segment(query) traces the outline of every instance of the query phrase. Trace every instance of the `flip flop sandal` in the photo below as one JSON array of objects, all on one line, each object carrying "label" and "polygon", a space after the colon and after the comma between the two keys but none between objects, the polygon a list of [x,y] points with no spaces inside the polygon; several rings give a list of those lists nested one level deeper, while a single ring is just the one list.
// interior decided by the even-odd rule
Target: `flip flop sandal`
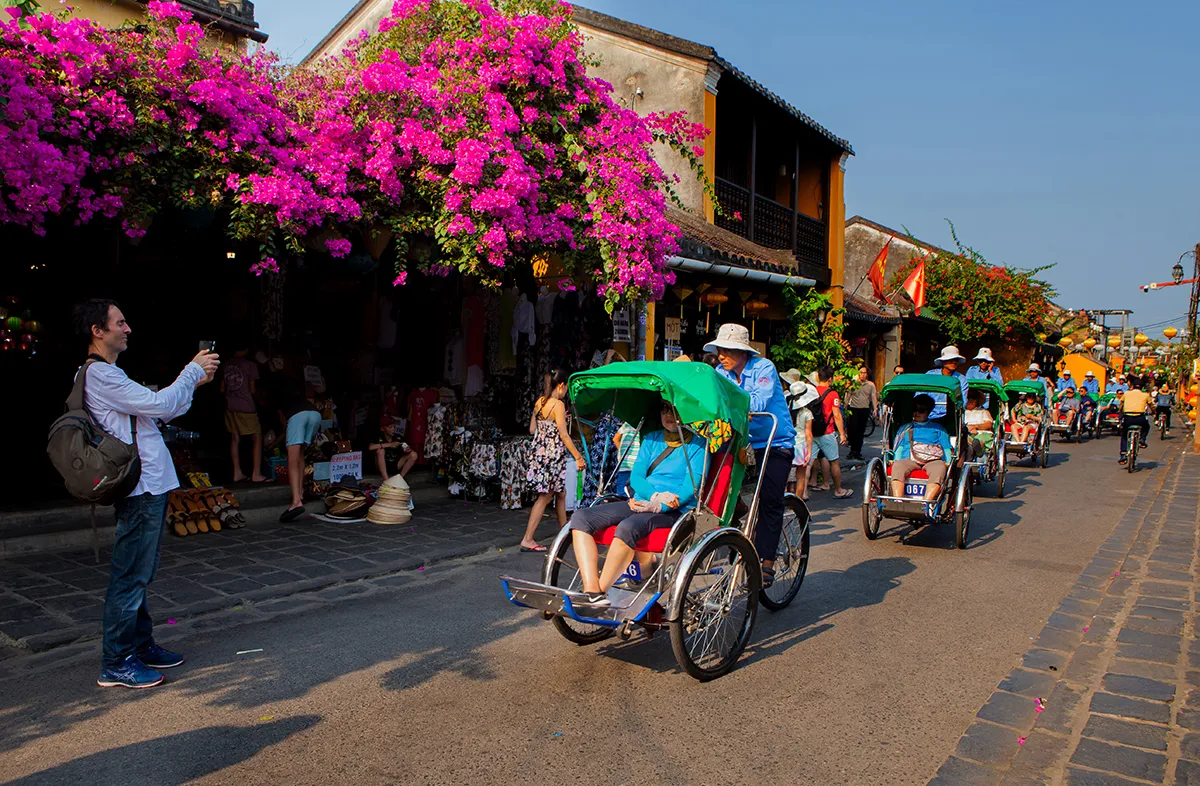
[{"label": "flip flop sandal", "polygon": [[520,551],[526,553],[543,553],[547,551],[547,547],[538,545],[540,546],[530,548],[521,546]]},{"label": "flip flop sandal", "polygon": [[846,499],[851,497],[855,494],[853,491],[848,489],[844,489],[845,493],[843,494],[834,494],[835,499]]},{"label": "flip flop sandal", "polygon": [[764,590],[769,588],[773,585],[776,575],[773,569],[764,567],[760,570],[762,571],[762,589]]}]

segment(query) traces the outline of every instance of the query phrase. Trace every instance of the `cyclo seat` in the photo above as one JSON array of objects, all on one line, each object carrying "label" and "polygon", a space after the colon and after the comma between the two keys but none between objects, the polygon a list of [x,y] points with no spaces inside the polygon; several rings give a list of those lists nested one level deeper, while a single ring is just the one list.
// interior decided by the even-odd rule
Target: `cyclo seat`
[{"label": "cyclo seat", "polygon": [[[929,477],[927,472],[922,468],[915,468],[908,476],[908,480],[928,480]],[[889,478],[893,477],[893,469],[894,463],[887,466],[887,474]]]},{"label": "cyclo seat", "polygon": [[[719,513],[724,510],[730,488],[733,468],[733,457],[732,452],[725,450],[711,456],[707,482],[700,497],[707,500],[710,489],[712,492],[711,509]],[[648,536],[638,541],[635,549],[642,551],[661,553],[667,545],[667,539],[671,531],[672,527],[662,527],[652,531]],[[610,545],[614,538],[617,528],[614,524],[595,536],[595,541],[598,546]]]}]

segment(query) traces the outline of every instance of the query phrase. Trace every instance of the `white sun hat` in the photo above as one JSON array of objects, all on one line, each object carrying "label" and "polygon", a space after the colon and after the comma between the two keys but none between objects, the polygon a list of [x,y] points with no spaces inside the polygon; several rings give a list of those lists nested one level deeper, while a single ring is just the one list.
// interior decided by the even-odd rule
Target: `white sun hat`
[{"label": "white sun hat", "polygon": [[1028,366],[1027,371],[1036,371],[1040,372],[1041,370],[1039,364],[1035,363],[1032,363]]},{"label": "white sun hat", "polygon": [[1085,377],[1095,377],[1094,373],[1090,370],[1089,370],[1085,372]]},{"label": "white sun hat", "polygon": [[946,362],[954,360],[964,363],[966,359],[959,352],[957,347],[953,345],[949,345],[942,349],[940,357],[935,360],[935,365],[940,367]]},{"label": "white sun hat", "polygon": [[797,410],[806,406],[819,397],[815,387],[803,381],[799,381],[792,383],[789,387],[789,391],[792,396],[792,409]]},{"label": "white sun hat", "polygon": [[744,326],[734,323],[726,323],[720,327],[716,339],[706,344],[703,348],[705,352],[715,352],[719,348],[744,351],[756,355],[760,353],[749,344],[750,337],[748,329]]},{"label": "white sun hat", "polygon": [[985,361],[994,363],[995,361],[992,355],[990,348],[985,347],[981,347],[974,359],[976,361]]}]

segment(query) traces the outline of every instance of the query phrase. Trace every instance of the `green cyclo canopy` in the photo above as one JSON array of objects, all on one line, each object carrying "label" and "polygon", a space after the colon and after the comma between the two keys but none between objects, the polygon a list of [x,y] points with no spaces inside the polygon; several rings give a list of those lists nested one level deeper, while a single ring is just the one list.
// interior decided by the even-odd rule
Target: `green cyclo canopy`
[{"label": "green cyclo canopy", "polygon": [[1040,399],[1044,399],[1046,395],[1046,388],[1041,380],[1015,380],[1009,382],[1004,385],[1004,391],[1011,401],[1027,393],[1032,393]]},{"label": "green cyclo canopy", "polygon": [[936,393],[948,396],[949,402],[960,408],[962,404],[962,396],[960,384],[956,376],[950,376],[926,374],[905,373],[892,378],[884,387],[881,395],[886,400],[892,398],[905,398],[899,394],[914,393]]},{"label": "green cyclo canopy", "polygon": [[616,363],[571,375],[568,392],[577,411],[584,416],[610,411],[624,421],[635,424],[643,420],[657,427],[659,400],[664,398],[676,408],[684,423],[726,421],[736,433],[745,435],[748,429],[749,395],[703,362],[630,361]]},{"label": "green cyclo canopy", "polygon": [[1003,392],[1003,387],[995,381],[990,379],[968,379],[969,390],[979,390],[987,395],[987,406],[994,419],[998,415],[1002,404],[1005,399]]}]

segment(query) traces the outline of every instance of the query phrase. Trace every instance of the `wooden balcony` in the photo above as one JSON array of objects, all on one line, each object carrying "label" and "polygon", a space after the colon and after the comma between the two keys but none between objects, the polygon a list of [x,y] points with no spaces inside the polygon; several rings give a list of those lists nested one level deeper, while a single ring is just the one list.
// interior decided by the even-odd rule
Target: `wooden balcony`
[{"label": "wooden balcony", "polygon": [[763,196],[752,196],[749,190],[721,178],[715,178],[715,187],[719,203],[724,214],[716,217],[715,224],[767,248],[786,249],[792,252],[800,262],[823,268],[828,268],[826,225],[821,222]]}]

